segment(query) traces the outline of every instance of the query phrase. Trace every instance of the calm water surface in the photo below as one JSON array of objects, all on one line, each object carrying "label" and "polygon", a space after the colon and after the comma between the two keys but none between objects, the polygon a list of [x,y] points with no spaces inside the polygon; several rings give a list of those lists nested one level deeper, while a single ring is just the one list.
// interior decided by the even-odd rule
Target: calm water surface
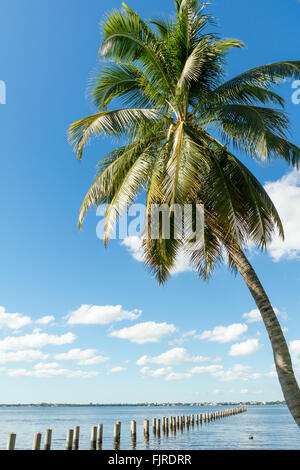
[{"label": "calm water surface", "polygon": [[[0,407],[0,449],[5,449],[9,432],[15,432],[17,436],[16,449],[31,449],[34,433],[39,432],[43,434],[47,428],[53,429],[52,449],[64,450],[67,429],[80,425],[80,449],[89,449],[91,427],[103,422],[103,449],[113,449],[113,424],[118,421],[122,422],[121,443],[120,449],[128,450],[133,448],[130,441],[130,421],[135,419],[137,423],[137,439],[136,450],[151,449],[164,450],[239,449],[244,450],[253,449],[295,449],[300,450],[300,430],[293,420],[285,406],[249,406],[247,412],[201,425],[192,427],[182,432],[177,431],[176,435],[169,433],[168,437],[162,435],[159,439],[152,436],[151,426],[153,416],[158,418],[181,415],[186,415],[223,410],[231,407],[191,407],[187,407]],[[146,418],[150,420],[150,438],[148,443],[144,443],[143,432],[143,421]],[[253,436],[254,440],[249,440],[249,435]]]}]

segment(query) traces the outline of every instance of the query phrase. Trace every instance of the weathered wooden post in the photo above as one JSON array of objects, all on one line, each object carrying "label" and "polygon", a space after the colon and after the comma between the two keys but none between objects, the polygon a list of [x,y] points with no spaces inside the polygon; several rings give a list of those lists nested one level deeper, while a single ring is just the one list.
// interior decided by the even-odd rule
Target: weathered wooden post
[{"label": "weathered wooden post", "polygon": [[117,422],[118,426],[118,442],[120,445],[121,437],[121,422],[119,421]]},{"label": "weathered wooden post", "polygon": [[51,429],[47,429],[45,433],[44,448],[45,451],[49,451],[51,448],[52,432],[52,430]]},{"label": "weathered wooden post", "polygon": [[8,437],[7,448],[5,449],[10,451],[15,449],[16,438],[16,434],[14,433],[10,433]]},{"label": "weathered wooden post", "polygon": [[74,430],[73,439],[73,450],[79,450],[79,440],[80,432],[80,428],[79,426],[75,426]]},{"label": "weathered wooden post", "polygon": [[165,431],[167,435],[169,432],[169,418],[166,417],[165,420]]},{"label": "weathered wooden post", "polygon": [[184,427],[185,422],[184,424],[184,416],[180,416],[180,426],[182,431]]},{"label": "weathered wooden post", "polygon": [[157,436],[160,437],[161,425],[161,421],[162,420],[158,419],[156,421],[156,428]]},{"label": "weathered wooden post", "polygon": [[115,448],[119,446],[120,432],[119,427],[120,429],[119,422],[118,422],[114,424],[114,435],[113,433],[114,446]]},{"label": "weathered wooden post", "polygon": [[32,448],[32,450],[40,450],[41,444],[41,442],[42,434],[38,432],[39,433],[35,433],[34,436]]},{"label": "weathered wooden post", "polygon": [[153,433],[155,436],[156,432],[156,418],[153,418],[152,421],[152,427]]},{"label": "weathered wooden post", "polygon": [[98,450],[100,450],[102,449],[103,435],[103,424],[98,424],[97,442],[97,446]]},{"label": "weathered wooden post", "polygon": [[144,438],[147,440],[149,440],[149,421],[148,419],[144,419]]},{"label": "weathered wooden post", "polygon": [[131,439],[132,441],[136,441],[136,422],[137,421],[133,420],[131,422]]},{"label": "weathered wooden post", "polygon": [[73,429],[69,429],[67,432],[66,443],[66,449],[67,451],[72,450],[73,440],[73,433],[74,433]]},{"label": "weathered wooden post", "polygon": [[90,442],[91,440],[90,449],[91,450],[95,451],[97,446],[97,426],[92,426],[91,431],[91,435]]}]

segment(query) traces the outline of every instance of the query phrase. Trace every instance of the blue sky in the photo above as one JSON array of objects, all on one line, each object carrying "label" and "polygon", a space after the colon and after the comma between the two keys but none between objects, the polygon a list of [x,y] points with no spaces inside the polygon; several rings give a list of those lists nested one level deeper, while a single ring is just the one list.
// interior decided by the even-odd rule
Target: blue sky
[{"label": "blue sky", "polygon": [[[112,241],[106,250],[96,235],[97,218],[94,210],[89,212],[81,234],[77,228],[77,217],[80,204],[94,176],[97,161],[114,147],[109,140],[94,141],[89,147],[82,162],[78,163],[65,135],[70,123],[94,111],[85,96],[88,79],[95,66],[101,36],[99,24],[106,12],[121,5],[121,1],[77,0],[47,1],[37,0],[4,0],[2,4],[0,35],[0,79],[6,83],[6,105],[0,105],[1,159],[0,183],[1,217],[0,244],[0,363],[1,385],[0,402],[83,402],[265,400],[282,399],[280,388],[272,370],[272,351],[262,323],[257,320],[254,303],[241,279],[230,274],[226,267],[220,268],[209,283],[200,282],[192,271],[175,274],[166,286],[160,288],[141,263],[133,257],[135,245],[129,240],[130,251],[118,241]],[[278,208],[286,229],[286,243],[274,241],[267,255],[251,252],[250,257],[274,305],[290,346],[299,380],[300,328],[299,324],[300,194],[300,176],[281,162],[264,167],[240,155],[242,159],[267,188]],[[224,36],[242,39],[248,49],[233,51],[229,58],[228,75],[232,76],[257,65],[299,57],[299,27],[300,5],[297,1],[263,0],[215,0],[209,10],[219,19],[219,32]],[[286,101],[288,114],[293,124],[292,139],[299,146],[300,105],[292,104],[292,82],[280,85],[280,92]],[[174,7],[171,0],[144,2],[133,0],[128,4],[144,17],[170,13]]]}]

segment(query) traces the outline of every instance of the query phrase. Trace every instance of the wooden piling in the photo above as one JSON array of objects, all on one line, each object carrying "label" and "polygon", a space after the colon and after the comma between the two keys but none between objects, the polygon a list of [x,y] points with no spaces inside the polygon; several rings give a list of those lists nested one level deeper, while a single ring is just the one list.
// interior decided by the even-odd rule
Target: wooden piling
[{"label": "wooden piling", "polygon": [[166,417],[165,420],[165,431],[167,435],[169,432],[169,418]]},{"label": "wooden piling", "polygon": [[40,450],[41,444],[41,442],[42,434],[38,432],[39,433],[35,433],[34,436],[32,448],[32,450]]},{"label": "wooden piling", "polygon": [[16,438],[16,434],[14,433],[10,433],[8,437],[7,446],[8,447],[5,449],[10,451],[15,449]]},{"label": "wooden piling", "polygon": [[96,450],[97,446],[97,426],[92,426],[91,431],[91,440],[90,449],[94,451]]},{"label": "wooden piling", "polygon": [[156,432],[156,418],[153,418],[152,421],[152,427],[153,433],[155,436]]},{"label": "wooden piling", "polygon": [[148,419],[144,419],[144,436],[147,441],[149,438],[149,421]]},{"label": "wooden piling", "polygon": [[44,445],[44,449],[45,451],[49,451],[51,449],[52,433],[52,429],[46,429],[45,436]]},{"label": "wooden piling", "polygon": [[66,450],[72,450],[73,440],[73,433],[74,433],[73,429],[69,429],[67,432],[66,443]]},{"label": "wooden piling", "polygon": [[121,428],[121,422],[116,422],[114,426],[114,445],[118,445],[120,444]]},{"label": "wooden piling", "polygon": [[119,420],[118,425],[118,441],[120,444],[121,438],[121,423]]},{"label": "wooden piling", "polygon": [[103,424],[98,424],[97,441],[97,446],[98,450],[100,450],[102,449],[103,435]]},{"label": "wooden piling", "polygon": [[161,425],[161,421],[160,419],[156,419],[156,432],[158,437],[160,437]]},{"label": "wooden piling", "polygon": [[79,426],[75,426],[74,430],[73,439],[73,450],[79,450],[79,442],[80,432],[80,428]]},{"label": "wooden piling", "polygon": [[136,441],[136,422],[137,421],[133,420],[131,422],[131,439],[134,441]]}]

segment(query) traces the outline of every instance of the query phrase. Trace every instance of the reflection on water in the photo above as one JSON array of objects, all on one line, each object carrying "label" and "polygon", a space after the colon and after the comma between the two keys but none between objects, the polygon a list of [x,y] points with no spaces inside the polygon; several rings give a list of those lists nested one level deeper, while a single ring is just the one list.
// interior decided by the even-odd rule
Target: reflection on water
[{"label": "reflection on water", "polygon": [[[190,415],[216,411],[220,411],[226,407],[118,407],[14,407],[0,408],[0,449],[5,449],[9,432],[17,433],[16,444],[16,449],[31,449],[34,433],[42,432],[42,448],[46,429],[52,429],[52,449],[64,450],[66,446],[66,431],[80,425],[80,434],[79,449],[90,449],[91,428],[101,423],[103,427],[102,449],[114,449],[113,436],[114,425],[117,421],[122,423],[120,443],[117,448],[129,450],[134,449],[138,450],[149,449],[159,450],[236,449],[295,449],[300,450],[300,430],[293,420],[285,406],[248,406],[248,412],[210,422],[196,422],[183,427],[179,421],[164,433],[161,428],[162,418],[170,415],[170,409],[173,416]],[[144,437],[144,419],[148,419],[150,423],[149,439]],[[136,420],[136,440],[131,440],[131,420]],[[153,433],[152,423],[154,418],[160,420],[157,432]],[[253,435],[253,439],[248,438]]]}]

